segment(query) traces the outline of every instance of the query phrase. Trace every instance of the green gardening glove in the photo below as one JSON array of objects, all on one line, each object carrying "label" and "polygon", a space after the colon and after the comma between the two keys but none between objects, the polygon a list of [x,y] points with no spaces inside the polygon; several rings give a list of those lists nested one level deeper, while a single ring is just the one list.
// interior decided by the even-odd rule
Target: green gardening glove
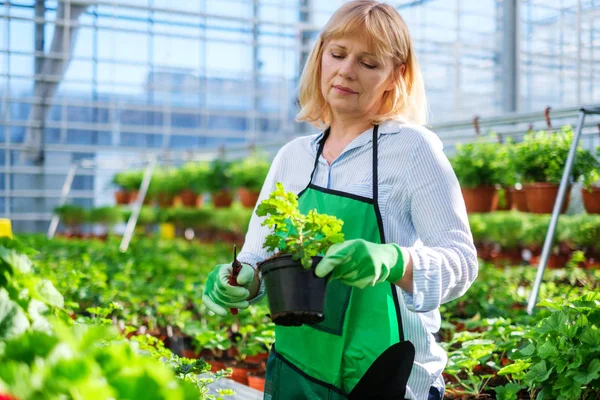
[{"label": "green gardening glove", "polygon": [[316,267],[315,274],[319,277],[324,277],[332,272],[332,279],[338,279],[347,285],[362,288],[386,281],[394,283],[403,277],[405,268],[404,261],[400,247],[394,243],[388,244],[378,244],[369,242],[362,239],[355,239],[336,244],[330,247],[325,256]]},{"label": "green gardening glove", "polygon": [[229,284],[229,279],[232,273],[232,263],[217,265],[213,271],[208,276],[202,298],[202,301],[207,308],[219,315],[224,316],[228,313],[228,308],[236,308],[243,309],[248,308],[249,304],[247,300],[250,295],[249,288],[253,281],[255,274],[254,270],[251,266],[242,263],[242,266],[237,277],[237,283],[241,286],[233,286]]}]

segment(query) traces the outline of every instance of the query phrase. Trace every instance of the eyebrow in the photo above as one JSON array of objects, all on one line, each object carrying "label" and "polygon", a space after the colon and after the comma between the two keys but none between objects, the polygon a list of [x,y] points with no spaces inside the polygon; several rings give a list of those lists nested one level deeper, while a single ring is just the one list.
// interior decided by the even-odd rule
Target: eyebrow
[{"label": "eyebrow", "polygon": [[[349,50],[345,46],[337,44],[331,44],[332,47],[337,47],[343,50]],[[361,55],[372,56],[372,57],[376,57],[375,54],[367,52],[362,52]]]}]

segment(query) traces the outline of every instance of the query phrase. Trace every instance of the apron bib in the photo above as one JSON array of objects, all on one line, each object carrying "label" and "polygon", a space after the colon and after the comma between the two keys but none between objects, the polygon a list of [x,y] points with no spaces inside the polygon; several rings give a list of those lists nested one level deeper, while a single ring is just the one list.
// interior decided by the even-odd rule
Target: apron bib
[{"label": "apron bib", "polygon": [[[401,314],[395,285],[391,283],[384,283],[362,289],[351,287],[333,279],[327,286],[324,313],[326,318],[318,325],[294,327],[275,326],[275,343],[268,360],[264,399],[268,400],[369,398],[386,399],[403,399],[414,358],[414,348],[410,342],[404,342]],[[373,129],[373,199],[315,186],[312,182],[329,130],[325,132],[321,140],[308,186],[299,195],[299,210],[305,213],[314,208],[320,213],[331,214],[344,221],[343,228],[345,240],[362,239],[375,243],[385,243],[382,220],[378,205],[377,154],[377,124]]]}]

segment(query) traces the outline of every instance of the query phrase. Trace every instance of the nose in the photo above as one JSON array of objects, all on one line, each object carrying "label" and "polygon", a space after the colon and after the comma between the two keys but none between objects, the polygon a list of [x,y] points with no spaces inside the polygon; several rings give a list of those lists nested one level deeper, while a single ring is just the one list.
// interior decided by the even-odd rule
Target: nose
[{"label": "nose", "polygon": [[355,79],[355,64],[351,57],[346,57],[346,58],[342,60],[341,64],[340,64],[338,73],[341,77],[352,80]]}]

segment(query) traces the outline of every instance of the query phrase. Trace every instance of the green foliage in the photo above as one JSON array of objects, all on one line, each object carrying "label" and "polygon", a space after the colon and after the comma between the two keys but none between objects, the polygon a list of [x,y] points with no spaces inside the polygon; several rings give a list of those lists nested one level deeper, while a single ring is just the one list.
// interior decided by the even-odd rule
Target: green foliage
[{"label": "green foliage", "polygon": [[[64,308],[64,299],[49,280],[38,277],[57,274],[57,265],[53,263],[48,269],[37,270],[29,258],[14,249],[24,247],[19,243],[12,247],[10,242],[1,241],[10,245],[0,249],[0,390],[22,400],[68,398],[105,399],[109,398],[146,399],[216,399],[233,393],[229,390],[221,391],[220,396],[208,395],[208,383],[225,376],[224,372],[209,374],[210,366],[203,361],[179,358],[163,347],[161,342],[149,336],[135,336],[130,340],[125,339],[112,324],[110,315],[124,310],[118,303],[110,303],[106,306],[86,307],[90,317],[78,317],[74,323]],[[162,300],[164,304],[173,304],[176,308],[163,311],[171,315],[181,315],[186,313],[182,304]],[[125,257],[114,246],[112,260]],[[115,267],[113,280],[117,282],[123,268]],[[72,279],[63,283],[70,287],[82,282]],[[108,295],[107,286],[99,286],[103,297]],[[136,272],[122,284],[130,285]],[[80,261],[84,264],[91,262],[89,257],[83,257]],[[80,294],[83,285],[73,291]],[[84,251],[93,246],[83,245]],[[52,256],[61,255],[57,250]],[[136,330],[126,329],[127,334]],[[70,275],[74,271],[62,271]],[[97,284],[95,275],[91,281]],[[148,280],[145,276],[145,283],[148,287]]]},{"label": "green foliage", "polygon": [[527,220],[517,213],[510,212],[506,213],[491,213],[489,216],[485,217],[485,224],[486,240],[497,243],[504,249],[519,249],[522,245],[522,241],[526,228]]},{"label": "green foliage", "polygon": [[342,242],[344,238],[342,231],[343,222],[335,217],[318,213],[313,208],[306,216],[298,210],[297,196],[292,192],[286,192],[282,184],[278,182],[274,191],[257,207],[256,214],[260,217],[266,217],[261,225],[270,227],[274,231],[266,237],[263,247],[272,252],[276,250],[283,254],[291,254],[295,260],[300,260],[305,269],[311,268],[312,258],[318,255],[323,255],[333,244]]},{"label": "green foliage", "polygon": [[131,191],[139,190],[143,179],[144,171],[142,170],[135,170],[131,171],[123,171],[115,174],[113,178],[113,182],[122,189],[126,190]]},{"label": "green foliage", "polygon": [[[551,215],[524,213],[513,211],[498,211],[493,213],[469,214],[469,223],[476,243],[497,243],[506,249],[520,247],[539,248],[543,245],[551,219]],[[600,216],[585,214],[560,216],[553,244],[556,245],[560,242],[568,243],[571,248],[583,250],[597,248],[600,235]]]},{"label": "green foliage", "polygon": [[[573,138],[573,131],[571,126],[568,125],[563,127],[561,131],[557,133],[542,131],[535,133],[531,132],[526,135],[523,142],[516,145],[515,167],[522,173],[524,182],[543,182],[559,184],[563,173],[569,151]],[[586,171],[586,163],[589,163],[589,159],[582,147],[578,147],[571,175],[571,182],[576,181]]]},{"label": "green foliage", "polygon": [[216,193],[225,190],[231,189],[232,184],[231,183],[231,163],[224,160],[217,159],[211,162],[209,172],[207,177],[206,184],[207,190],[211,193]]},{"label": "green foliage", "polygon": [[188,188],[197,194],[202,194],[208,190],[208,178],[209,180],[210,166],[208,162],[191,162],[183,165],[179,172],[181,179],[185,184],[184,188]]},{"label": "green foliage", "polygon": [[186,187],[186,183],[177,169],[171,168],[167,169],[156,169],[153,174],[148,190],[148,195],[154,196],[160,193],[164,193],[170,195],[174,195],[178,193]]},{"label": "green foliage", "polygon": [[596,399],[600,394],[600,292],[586,294],[572,301],[563,300],[555,301],[551,300],[540,302],[540,306],[548,307],[551,311],[550,315],[542,320],[525,336],[529,343],[512,357],[530,362],[531,366],[523,379],[531,390],[539,390],[537,399],[556,399],[561,400],[576,399]]},{"label": "green foliage", "polygon": [[74,205],[69,204],[65,204],[65,205],[54,208],[54,213],[58,215],[63,223],[68,226],[73,227],[83,224],[88,219],[87,211],[82,207]]},{"label": "green foliage", "polygon": [[235,161],[231,166],[232,186],[237,188],[242,187],[254,192],[260,192],[271,165],[267,159],[257,154],[254,154],[244,159]]},{"label": "green foliage", "polygon": [[462,187],[468,188],[472,188],[480,186],[490,186],[499,183],[501,173],[499,161],[499,156],[507,156],[499,152],[501,145],[497,143],[488,143],[480,141],[480,142],[464,144],[456,146],[456,153],[450,160],[453,168]]},{"label": "green foliage", "polygon": [[580,215],[574,216],[567,220],[565,225],[564,240],[571,244],[572,247],[583,249],[593,249],[600,252],[600,215],[589,215],[584,214]]},{"label": "green foliage", "polygon": [[88,214],[88,219],[90,223],[95,223],[102,224],[106,225],[110,227],[123,221],[123,217],[122,213],[119,208],[115,207],[105,206],[107,207],[101,207],[95,208],[90,210]]},{"label": "green foliage", "polygon": [[600,186],[600,145],[596,149],[596,157],[588,150],[583,151],[581,155],[577,156],[582,158],[578,161],[581,167],[581,180],[584,188],[590,191],[594,187]]}]

